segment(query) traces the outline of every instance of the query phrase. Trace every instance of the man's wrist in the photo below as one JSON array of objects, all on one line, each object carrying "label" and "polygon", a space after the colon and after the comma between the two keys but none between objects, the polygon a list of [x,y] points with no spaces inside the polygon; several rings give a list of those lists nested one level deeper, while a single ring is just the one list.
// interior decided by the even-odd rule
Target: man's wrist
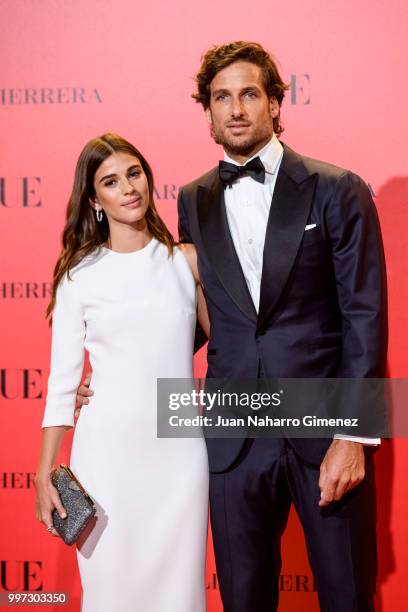
[{"label": "man's wrist", "polygon": [[358,436],[350,436],[343,434],[335,434],[334,437],[335,440],[342,440],[360,443],[361,444],[371,446],[381,445],[381,438],[362,437]]}]

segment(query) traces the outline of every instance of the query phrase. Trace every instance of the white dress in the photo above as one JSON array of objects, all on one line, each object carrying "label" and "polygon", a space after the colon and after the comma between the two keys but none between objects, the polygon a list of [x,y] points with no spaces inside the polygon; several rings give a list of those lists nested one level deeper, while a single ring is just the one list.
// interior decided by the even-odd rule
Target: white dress
[{"label": "white dress", "polygon": [[74,425],[75,397],[83,367],[84,347],[89,351],[92,375],[90,403],[82,408],[74,433],[71,457],[71,468],[95,501],[97,508],[97,522],[90,534],[77,550],[83,593],[82,612],[203,612],[205,608],[205,561],[208,507],[208,466],[204,440],[200,438],[174,439],[157,438],[156,378],[191,378],[196,310],[196,284],[184,255],[177,247],[171,259],[165,246],[153,238],[143,249],[129,253],[119,253],[103,248],[81,262],[71,273],[72,281],[64,278],[58,289],[53,321],[51,368],[43,426]]}]

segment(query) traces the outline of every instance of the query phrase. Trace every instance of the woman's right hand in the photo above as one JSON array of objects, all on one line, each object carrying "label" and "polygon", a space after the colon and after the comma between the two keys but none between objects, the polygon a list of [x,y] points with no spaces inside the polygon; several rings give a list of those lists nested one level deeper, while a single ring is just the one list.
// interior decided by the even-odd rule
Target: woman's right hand
[{"label": "woman's right hand", "polygon": [[59,535],[53,526],[52,515],[52,510],[56,509],[61,518],[65,518],[67,514],[63,506],[57,490],[52,483],[51,480],[50,474],[44,475],[38,472],[35,478],[35,485],[37,493],[36,504],[36,516],[38,520],[44,524],[49,532],[53,535],[59,537]]}]

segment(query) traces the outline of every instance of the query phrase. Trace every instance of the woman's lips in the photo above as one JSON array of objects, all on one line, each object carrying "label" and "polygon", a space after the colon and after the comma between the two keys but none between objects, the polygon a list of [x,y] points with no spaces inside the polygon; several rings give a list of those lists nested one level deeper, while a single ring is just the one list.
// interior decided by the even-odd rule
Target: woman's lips
[{"label": "woman's lips", "polygon": [[137,197],[127,202],[122,204],[122,206],[130,208],[136,208],[139,206],[140,206],[141,201],[141,197]]}]

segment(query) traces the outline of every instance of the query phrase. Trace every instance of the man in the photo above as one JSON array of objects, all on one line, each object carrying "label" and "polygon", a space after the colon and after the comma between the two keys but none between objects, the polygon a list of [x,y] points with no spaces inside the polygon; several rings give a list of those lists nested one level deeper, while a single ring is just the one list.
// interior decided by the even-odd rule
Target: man
[{"label": "man", "polygon": [[[369,190],[359,177],[343,169],[301,156],[277,140],[281,132],[280,109],[286,87],[273,60],[259,44],[236,42],[208,50],[196,79],[199,91],[193,97],[204,106],[214,140],[223,146],[225,155],[219,166],[181,189],[179,197],[179,224],[181,241],[194,243],[211,322],[208,350],[208,377],[242,379],[262,377],[335,378],[380,377],[384,375],[387,338],[385,268],[378,220]],[[349,438],[339,435],[333,439],[206,439],[211,473],[210,495],[211,519],[217,568],[224,612],[270,612],[278,607],[278,579],[281,567],[280,542],[293,501],[304,530],[310,562],[316,579],[321,609],[326,612],[372,611],[376,571],[375,499],[372,448],[379,440]]]},{"label": "man", "polygon": [[[206,295],[211,323],[208,351],[208,378],[255,378],[261,370],[266,377],[380,377],[384,375],[387,337],[385,271],[381,238],[375,209],[367,186],[354,174],[324,163],[304,158],[280,143],[280,108],[286,88],[273,61],[260,45],[238,42],[210,49],[204,57],[197,79],[198,91],[193,97],[204,106],[215,141],[225,149],[224,163],[181,189],[179,199],[180,239],[196,244],[200,274]],[[317,583],[321,610],[345,612],[373,610],[376,565],[374,481],[371,453],[367,453],[366,467],[363,443],[376,440],[266,439],[206,439],[211,471],[211,517],[218,575],[225,612],[269,612],[277,608],[280,562],[280,538],[286,524],[290,503],[294,503],[304,529],[310,561]]]}]

